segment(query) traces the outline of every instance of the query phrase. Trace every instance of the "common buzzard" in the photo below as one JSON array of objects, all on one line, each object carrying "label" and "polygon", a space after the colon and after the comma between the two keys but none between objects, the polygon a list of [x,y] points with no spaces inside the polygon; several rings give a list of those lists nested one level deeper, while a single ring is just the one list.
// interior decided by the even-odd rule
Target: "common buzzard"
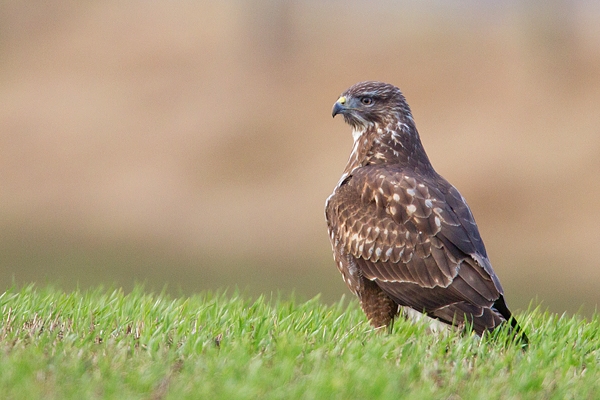
[{"label": "common buzzard", "polygon": [[347,165],[332,195],[327,199],[325,212],[335,261],[348,287],[360,300],[361,306],[373,327],[389,326],[402,307],[407,307],[448,324],[460,327],[469,326],[479,335],[509,321],[514,335],[526,342],[526,337],[507,307],[500,282],[493,270],[473,216],[465,200],[456,188],[434,170],[422,145],[409,107],[401,91],[395,86],[381,82],[369,81],[356,84],[344,92],[334,104],[332,115],[342,114],[346,123],[351,126],[354,143]]}]

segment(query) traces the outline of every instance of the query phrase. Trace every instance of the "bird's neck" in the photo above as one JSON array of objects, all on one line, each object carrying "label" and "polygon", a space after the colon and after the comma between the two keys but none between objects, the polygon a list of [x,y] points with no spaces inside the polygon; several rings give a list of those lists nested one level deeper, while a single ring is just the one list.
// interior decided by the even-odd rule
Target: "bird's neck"
[{"label": "bird's neck", "polygon": [[405,168],[417,170],[433,170],[422,144],[413,121],[397,121],[375,123],[361,130],[355,129],[353,133],[354,142],[352,151],[340,182],[344,180],[347,176],[351,175],[353,170],[368,165],[397,165],[401,168]]}]

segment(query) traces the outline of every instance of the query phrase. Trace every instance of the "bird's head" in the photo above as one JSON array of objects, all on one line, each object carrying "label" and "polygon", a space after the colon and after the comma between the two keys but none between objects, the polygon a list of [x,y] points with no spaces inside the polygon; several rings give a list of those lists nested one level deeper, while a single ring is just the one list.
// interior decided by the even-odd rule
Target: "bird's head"
[{"label": "bird's head", "polygon": [[342,114],[346,123],[352,126],[356,130],[362,131],[373,125],[377,124],[381,125],[386,123],[388,118],[393,118],[398,121],[412,120],[410,109],[401,91],[396,87],[390,84],[374,81],[364,81],[356,84],[347,89],[339,98],[334,105],[332,112],[333,118],[338,114]]}]

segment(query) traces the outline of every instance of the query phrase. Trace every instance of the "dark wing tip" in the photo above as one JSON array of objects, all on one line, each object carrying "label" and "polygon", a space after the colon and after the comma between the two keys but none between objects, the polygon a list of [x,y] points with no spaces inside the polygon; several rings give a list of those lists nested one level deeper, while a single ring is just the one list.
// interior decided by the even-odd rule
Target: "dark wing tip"
[{"label": "dark wing tip", "polygon": [[508,308],[505,301],[503,296],[500,296],[500,298],[494,302],[492,308],[502,315],[510,325],[513,336],[515,341],[519,342],[525,346],[523,347],[527,347],[529,343],[529,339],[524,330],[520,326]]}]

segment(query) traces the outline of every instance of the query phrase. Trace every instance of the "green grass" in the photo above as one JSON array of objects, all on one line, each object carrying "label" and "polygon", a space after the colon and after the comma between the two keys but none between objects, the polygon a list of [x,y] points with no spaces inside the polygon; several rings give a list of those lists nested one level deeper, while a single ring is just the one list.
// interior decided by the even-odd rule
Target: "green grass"
[{"label": "green grass", "polygon": [[532,342],[525,353],[517,347],[503,344],[502,337],[506,332],[480,340],[473,336],[452,332],[434,335],[427,333],[426,325],[398,320],[391,334],[372,332],[354,299],[328,306],[315,299],[305,302],[264,297],[252,300],[239,295],[205,293],[185,298],[175,298],[162,294],[149,294],[139,287],[129,294],[101,289],[66,293],[55,289],[30,286],[20,290],[12,289],[0,295],[0,397],[13,399],[85,399],[90,398],[139,399],[264,399],[371,399],[424,398],[502,399],[509,398],[591,399],[600,397],[600,320],[598,312],[589,320],[578,317],[559,316],[534,310],[517,316]]}]

